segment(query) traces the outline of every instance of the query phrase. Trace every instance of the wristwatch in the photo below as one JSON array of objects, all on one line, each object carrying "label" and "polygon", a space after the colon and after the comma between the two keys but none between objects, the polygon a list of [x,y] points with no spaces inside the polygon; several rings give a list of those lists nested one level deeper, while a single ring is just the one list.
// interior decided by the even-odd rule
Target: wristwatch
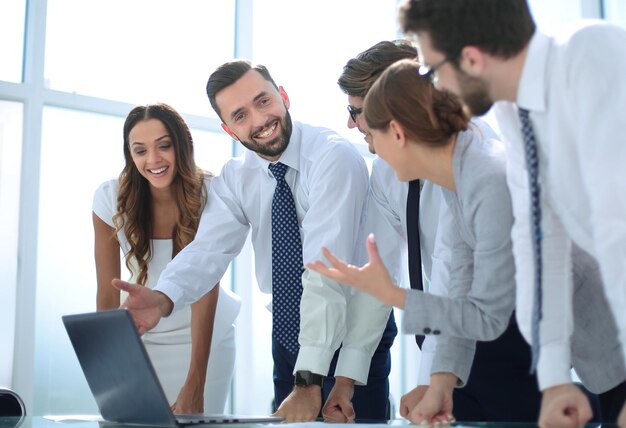
[{"label": "wristwatch", "polygon": [[295,375],[295,386],[304,387],[312,385],[317,385],[321,387],[323,384],[324,376],[319,374],[313,373],[310,371],[297,371]]}]

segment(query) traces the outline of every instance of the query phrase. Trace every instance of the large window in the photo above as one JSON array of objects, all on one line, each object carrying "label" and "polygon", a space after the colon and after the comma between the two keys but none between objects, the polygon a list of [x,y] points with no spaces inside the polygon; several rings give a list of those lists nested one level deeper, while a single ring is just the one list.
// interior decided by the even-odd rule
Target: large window
[{"label": "large window", "polygon": [[20,82],[22,77],[22,61],[24,25],[25,19],[25,0],[0,1],[0,41],[0,59],[0,81]]},{"label": "large window", "polygon": [[[95,268],[93,260],[93,228],[91,224],[91,198],[95,189],[102,181],[116,176],[123,166],[123,158],[119,136],[123,121],[119,118],[56,108],[45,108],[43,116],[39,206],[37,282],[36,376],[35,381],[36,412],[78,412],[83,409],[98,411],[96,407],[88,408],[84,404],[93,402],[61,322],[61,316],[68,313],[95,311]],[[80,395],[77,387],[82,386]]]},{"label": "large window", "polygon": [[622,26],[626,26],[626,3],[621,0],[598,0],[602,2],[602,9],[603,17],[611,22]]},{"label": "large window", "polygon": [[15,287],[17,271],[18,226],[19,222],[18,212],[20,185],[22,137],[22,107],[21,103],[9,102],[0,100],[0,247],[0,302],[0,344],[0,385],[10,385],[12,381],[11,369],[13,362],[16,291]]},{"label": "large window", "polygon": [[[184,112],[205,115],[213,114],[204,91],[209,72],[233,56],[235,0],[210,1],[202,0],[188,0],[181,2],[166,0],[118,0],[96,1],[68,0],[48,0],[45,67],[45,84],[52,89],[133,103],[163,101]],[[81,19],[68,19],[69,15]]]}]

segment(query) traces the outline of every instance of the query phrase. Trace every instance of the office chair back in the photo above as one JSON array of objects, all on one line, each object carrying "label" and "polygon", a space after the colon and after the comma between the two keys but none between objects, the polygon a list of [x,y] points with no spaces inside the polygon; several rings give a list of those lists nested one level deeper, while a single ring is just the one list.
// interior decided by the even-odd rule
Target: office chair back
[{"label": "office chair back", "polygon": [[22,417],[26,415],[26,410],[23,401],[19,395],[13,391],[9,389],[5,388],[0,388],[0,416],[7,416]]}]

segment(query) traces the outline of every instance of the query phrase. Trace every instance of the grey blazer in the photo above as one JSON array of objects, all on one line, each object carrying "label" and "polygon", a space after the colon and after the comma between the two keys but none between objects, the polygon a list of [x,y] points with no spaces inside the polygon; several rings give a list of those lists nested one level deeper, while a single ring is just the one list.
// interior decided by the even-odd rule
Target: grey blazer
[{"label": "grey blazer", "polygon": [[573,305],[574,328],[571,340],[571,353],[573,367],[583,384],[591,391],[595,393],[602,393],[614,387],[626,379],[626,371],[619,341],[617,327],[604,293],[599,267],[594,258],[574,244],[572,248],[572,260],[574,288]]},{"label": "grey blazer", "polygon": [[450,210],[449,224],[440,225],[444,231],[444,240],[452,253],[447,297],[435,296],[412,290],[408,291],[403,322],[403,332],[439,336],[432,372],[445,371],[455,373],[463,385],[467,380],[473,359],[476,340],[494,340],[507,328],[514,306],[515,299],[514,276],[514,262],[510,235],[513,219],[511,204],[506,179],[504,145],[495,139],[484,139],[479,131],[471,129],[458,135],[452,161],[456,192],[442,188],[444,199]]}]

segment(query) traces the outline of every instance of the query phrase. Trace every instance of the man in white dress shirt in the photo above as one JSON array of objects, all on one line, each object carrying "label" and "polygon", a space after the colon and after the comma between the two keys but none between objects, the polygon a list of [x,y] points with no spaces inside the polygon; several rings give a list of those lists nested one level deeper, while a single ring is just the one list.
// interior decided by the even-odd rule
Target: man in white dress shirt
[{"label": "man in white dress shirt", "polygon": [[[626,30],[601,22],[580,23],[551,38],[537,30],[525,0],[406,0],[399,14],[404,31],[417,36],[426,72],[434,76],[439,88],[459,94],[474,115],[483,115],[497,100],[496,111],[507,146],[507,178],[514,207],[515,221],[512,232],[517,271],[517,315],[522,333],[529,339],[534,292],[530,218],[530,194],[518,111],[528,111],[537,146],[540,189],[543,315],[539,328],[540,351],[537,372],[539,383],[544,393],[540,421],[541,426],[579,426],[588,421],[591,415],[589,404],[579,389],[572,385],[569,371],[573,363],[584,383],[599,392],[603,420],[626,427],[624,368],[626,353],[626,181],[624,166],[626,155],[622,119],[626,106]],[[603,303],[580,303],[578,293],[594,296],[587,289],[598,283],[600,273],[603,281],[593,292],[610,307],[613,318],[607,321],[605,312],[592,312]],[[597,335],[587,334],[585,344],[579,338],[595,328]],[[584,263],[586,272],[577,268]],[[586,381],[582,372],[591,374]]]},{"label": "man in white dress shirt", "polygon": [[[378,241],[378,248],[385,265],[397,284],[401,283],[406,270],[403,261],[407,248],[407,205],[408,183],[399,181],[390,165],[379,157],[375,157],[372,166],[367,220],[365,225],[366,233],[374,233]],[[401,59],[417,57],[417,50],[408,40],[381,41],[347,62],[338,80],[339,88],[347,94],[349,116],[347,120],[347,128],[356,128],[362,133],[371,153],[375,154],[372,138],[362,113],[365,96],[376,80],[389,65]],[[442,286],[448,282],[450,257],[450,249],[443,245],[438,229],[440,209],[443,215],[449,215],[439,188],[428,181],[424,181],[419,195],[419,226],[422,267],[424,276],[428,283],[428,292],[445,296],[448,291]],[[426,335],[420,347],[421,354],[417,388],[402,396],[400,403],[400,414],[405,417],[422,398],[430,382],[431,370],[436,347],[436,335]],[[469,372],[469,367],[457,368],[456,373]],[[446,366],[447,372],[453,368]]]},{"label": "man in white dress shirt", "polygon": [[[356,244],[361,228],[360,222],[367,194],[368,174],[363,158],[350,143],[332,131],[292,121],[289,113],[290,101],[284,89],[276,85],[265,66],[252,66],[246,61],[232,61],[221,66],[208,78],[207,91],[211,104],[223,122],[222,128],[247,149],[243,156],[229,161],[212,183],[207,205],[194,241],[176,256],[162,274],[154,292],[120,281],[113,282],[131,294],[125,305],[131,310],[140,332],[151,328],[159,318],[195,301],[208,291],[205,285],[216,283],[242,248],[251,229],[257,279],[261,292],[275,294],[273,277],[272,240],[279,239],[272,234],[272,202],[278,179],[270,169],[279,163],[286,167],[284,178],[293,197],[301,241],[303,263],[321,258],[321,247],[326,246],[358,264]],[[322,413],[327,421],[346,422],[356,419],[386,419],[388,408],[390,357],[389,349],[396,334],[395,324],[389,308],[364,293],[354,293],[349,288],[305,269],[301,278],[302,292],[300,305],[299,348],[294,350],[284,346],[273,335],[274,385],[277,414],[289,421],[315,420],[326,401]],[[274,309],[280,303],[274,298]]]}]

